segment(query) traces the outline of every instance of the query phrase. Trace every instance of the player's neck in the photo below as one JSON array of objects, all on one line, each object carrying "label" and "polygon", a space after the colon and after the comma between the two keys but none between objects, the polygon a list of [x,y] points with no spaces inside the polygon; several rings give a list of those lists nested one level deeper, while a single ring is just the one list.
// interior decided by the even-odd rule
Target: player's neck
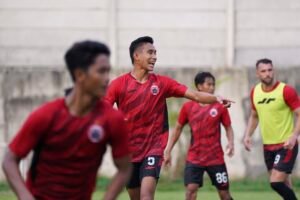
[{"label": "player's neck", "polygon": [[131,76],[135,78],[138,82],[143,83],[147,81],[148,80],[149,72],[146,70],[135,67],[134,68],[131,72]]},{"label": "player's neck", "polygon": [[87,94],[82,91],[75,86],[73,90],[65,99],[65,101],[70,113],[75,116],[83,116],[87,114],[92,110],[99,99],[94,98]]},{"label": "player's neck", "polygon": [[274,89],[274,88],[277,83],[278,82],[274,79],[272,83],[268,85],[262,82],[262,87],[263,91],[270,91]]}]

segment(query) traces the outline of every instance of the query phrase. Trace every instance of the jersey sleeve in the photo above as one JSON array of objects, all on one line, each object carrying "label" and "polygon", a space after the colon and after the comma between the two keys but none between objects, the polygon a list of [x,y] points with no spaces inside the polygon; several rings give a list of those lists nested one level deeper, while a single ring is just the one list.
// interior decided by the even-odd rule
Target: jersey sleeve
[{"label": "jersey sleeve", "polygon": [[287,84],[284,88],[283,94],[284,98],[284,99],[286,103],[290,108],[292,110],[294,110],[300,107],[300,100],[297,94],[297,91],[292,87],[288,85]]},{"label": "jersey sleeve", "polygon": [[178,119],[178,123],[183,126],[188,122],[188,104],[184,104],[180,111]]},{"label": "jersey sleeve", "polygon": [[251,89],[250,96],[251,108],[256,111],[256,109],[254,103],[254,87]]},{"label": "jersey sleeve", "polygon": [[126,123],[122,114],[118,111],[114,111],[115,114],[110,118],[109,129],[110,127],[110,141],[109,141],[112,148],[112,152],[113,158],[120,158],[122,157],[130,154],[129,147],[128,133],[128,129],[126,125]]},{"label": "jersey sleeve", "polygon": [[43,136],[46,132],[51,118],[47,112],[48,112],[44,107],[40,107],[35,111],[31,113],[9,145],[9,149],[18,157],[21,158],[26,157],[27,154],[36,147],[36,146],[41,140]]},{"label": "jersey sleeve", "polygon": [[181,84],[174,80],[168,77],[164,77],[164,84],[166,85],[167,93],[167,97],[183,97],[185,94],[187,90],[187,87],[185,85]]},{"label": "jersey sleeve", "polygon": [[113,81],[112,81],[108,88],[108,89],[104,98],[105,101],[112,105],[116,102],[117,102],[118,96],[118,90],[119,86],[118,79],[117,79]]},{"label": "jersey sleeve", "polygon": [[228,109],[226,108],[224,108],[224,109],[221,116],[221,123],[222,123],[224,127],[229,127],[231,124],[231,120]]}]

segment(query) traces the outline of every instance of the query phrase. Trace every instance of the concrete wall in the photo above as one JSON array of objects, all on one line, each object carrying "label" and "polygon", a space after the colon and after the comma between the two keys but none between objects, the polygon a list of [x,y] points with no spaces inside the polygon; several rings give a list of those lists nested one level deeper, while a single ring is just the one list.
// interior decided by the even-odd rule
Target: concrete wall
[{"label": "concrete wall", "polygon": [[162,67],[171,67],[180,68],[184,67],[207,66],[216,68],[230,64],[237,67],[252,66],[259,57],[270,57],[280,66],[285,67],[296,66],[300,64],[299,54],[300,50],[299,28],[300,6],[299,0],[184,0],[88,0],[0,0],[0,66],[27,67],[54,67],[63,64],[62,56],[66,49],[75,41],[89,38],[104,41],[111,46],[113,53],[112,61],[115,66],[121,68],[130,67],[130,60],[128,56],[128,47],[131,41],[140,35],[150,35],[154,37],[158,52],[158,64]]},{"label": "concrete wall", "polygon": [[143,1],[136,0],[132,1],[120,1],[119,10],[119,23],[118,34],[119,46],[118,51],[119,59],[118,63],[122,66],[130,65],[130,61],[128,55],[128,47],[131,41],[135,38],[142,35],[150,35],[155,38],[158,51],[158,64],[163,67],[174,67],[209,66],[219,66],[225,64],[225,42],[226,36],[225,32],[226,26],[226,1],[222,0],[205,0],[201,1],[193,0],[184,1],[180,0],[170,0],[162,1],[158,0],[148,1]]},{"label": "concrete wall", "polygon": [[[63,95],[65,89],[71,85],[68,75],[62,68],[53,70],[48,68],[40,69],[8,68],[2,68],[0,71],[0,132],[0,143],[9,142],[18,130],[28,114],[35,108],[44,102]],[[225,95],[237,101],[230,109],[231,116],[235,133],[235,156],[232,158],[226,158],[229,173],[232,178],[246,177],[245,176],[254,178],[266,173],[266,171],[263,160],[262,147],[259,131],[254,135],[254,147],[251,153],[245,152],[241,142],[245,128],[246,121],[249,113],[249,89],[255,84],[256,80],[254,71],[249,69],[219,69],[203,68],[200,70],[208,70],[213,72],[217,79],[217,94]],[[189,142],[190,135],[189,128],[185,128],[184,133],[174,151],[173,167],[169,170],[162,171],[164,175],[172,177],[181,177],[183,170],[185,155]],[[201,69],[197,68],[179,69],[169,68],[161,68],[156,72],[170,76],[192,88],[194,75]],[[300,81],[298,77],[300,73],[300,68],[292,68],[288,69],[277,70],[278,78],[286,81],[290,84],[300,89]],[[184,100],[172,98],[168,100],[170,128],[173,129],[180,108]],[[110,153],[107,153],[101,169],[102,174],[110,176],[115,172],[112,162]],[[112,77],[122,74],[125,70],[114,70]],[[223,147],[226,145],[225,134],[222,134]],[[300,177],[300,166],[297,166],[295,172]],[[4,148],[0,148],[0,155],[2,155]],[[0,172],[0,179],[3,175]],[[29,160],[26,165],[30,163]]]},{"label": "concrete wall", "polygon": [[254,60],[261,57],[269,57],[273,59],[277,65],[283,67],[299,65],[300,61],[299,52],[300,54],[300,39],[298,36],[300,33],[300,20],[299,22],[300,14],[300,0],[294,0],[236,0],[236,57],[235,64],[242,66],[250,66],[254,64]]},{"label": "concrete wall", "polygon": [[[276,67],[282,69],[279,74],[281,79],[287,81],[300,89],[299,75],[300,57],[300,30],[300,0],[184,0],[41,0],[0,0],[0,133],[0,141],[5,142],[9,141],[29,112],[41,103],[59,96],[63,95],[63,89],[70,85],[69,77],[63,69],[63,55],[66,49],[75,41],[86,39],[100,40],[109,44],[112,50],[112,63],[118,70],[114,72],[116,76],[126,68],[130,67],[130,60],[128,54],[128,47],[131,41],[140,35],[150,35],[154,37],[156,46],[158,50],[158,65],[162,74],[167,74],[192,87],[192,80],[199,67],[213,70],[220,82],[218,92],[234,98],[237,102],[231,109],[232,116],[236,133],[236,156],[229,161],[229,171],[236,177],[247,176],[257,176],[265,172],[262,162],[259,134],[256,134],[256,150],[250,154],[245,154],[240,143],[245,124],[249,102],[247,98],[251,84],[255,82],[255,75],[246,67],[253,66],[257,58],[268,57],[274,60]],[[177,162],[183,157],[181,153],[187,146],[188,136],[181,138],[181,143],[178,147]],[[182,102],[171,100],[169,104],[170,110],[175,116]],[[111,174],[111,160],[107,159],[104,163],[104,173]],[[169,173],[176,172],[174,167]]]},{"label": "concrete wall", "polygon": [[63,64],[63,54],[67,48],[75,41],[89,38],[90,39],[108,41],[108,30],[109,17],[108,9],[110,0],[90,0],[88,1],[82,0],[0,0],[0,11],[0,65],[22,67],[26,66],[31,67],[53,67]]}]

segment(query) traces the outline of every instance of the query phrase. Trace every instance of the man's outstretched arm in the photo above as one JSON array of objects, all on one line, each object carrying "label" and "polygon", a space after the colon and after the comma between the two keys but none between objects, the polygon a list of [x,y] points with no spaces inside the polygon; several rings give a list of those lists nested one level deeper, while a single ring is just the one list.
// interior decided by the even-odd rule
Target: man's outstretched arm
[{"label": "man's outstretched arm", "polygon": [[187,90],[184,95],[184,97],[197,102],[205,104],[209,104],[213,103],[218,102],[222,104],[227,107],[229,107],[232,102],[233,104],[233,101],[222,97],[220,96],[215,95],[204,92],[197,91],[195,90],[187,89]]}]

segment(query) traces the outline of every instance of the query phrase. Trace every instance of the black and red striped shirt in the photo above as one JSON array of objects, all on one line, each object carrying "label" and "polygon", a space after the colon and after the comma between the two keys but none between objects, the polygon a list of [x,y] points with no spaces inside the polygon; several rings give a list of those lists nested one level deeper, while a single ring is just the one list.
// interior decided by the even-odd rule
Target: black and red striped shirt
[{"label": "black and red striped shirt", "polygon": [[184,104],[179,114],[178,123],[184,126],[187,122],[191,129],[191,141],[186,160],[191,163],[202,166],[206,166],[219,165],[224,164],[224,155],[221,144],[221,124],[226,127],[230,126],[231,122],[229,114],[227,109],[222,104],[218,103],[211,104],[203,106],[198,103],[193,101],[189,101]]},{"label": "black and red striped shirt", "polygon": [[114,158],[122,157],[129,154],[128,145],[128,132],[122,114],[112,108],[107,102],[99,101],[92,112],[82,117],[72,116],[65,104],[64,99],[57,99],[42,106],[33,112],[28,118],[9,146],[10,150],[20,158],[24,157],[32,150],[34,150],[32,165],[28,173],[28,177],[26,181],[26,185],[36,199],[59,200],[67,199],[80,200],[84,199],[89,200],[94,189],[97,172],[108,144],[112,147],[112,153]]},{"label": "black and red striped shirt", "polygon": [[121,76],[116,79],[110,84],[107,94],[106,99],[112,104],[116,103],[118,107],[124,114],[129,127],[129,135],[130,147],[132,154],[132,162],[139,162],[149,155],[162,155],[167,142],[168,134],[168,126],[167,111],[166,98],[171,97],[183,97],[187,89],[187,87],[168,77],[154,74],[149,74],[148,80],[144,83],[139,82],[129,73]]}]

